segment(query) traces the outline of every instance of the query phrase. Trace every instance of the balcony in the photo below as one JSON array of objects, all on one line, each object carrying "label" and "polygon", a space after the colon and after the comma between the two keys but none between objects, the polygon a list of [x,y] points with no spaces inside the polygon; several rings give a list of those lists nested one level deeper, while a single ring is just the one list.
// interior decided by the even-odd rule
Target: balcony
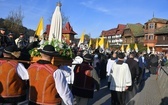
[{"label": "balcony", "polygon": [[155,40],[144,40],[144,45],[154,46],[157,42],[156,38]]},{"label": "balcony", "polygon": [[144,43],[156,43],[158,41],[156,39],[152,40],[146,40],[145,38]]}]

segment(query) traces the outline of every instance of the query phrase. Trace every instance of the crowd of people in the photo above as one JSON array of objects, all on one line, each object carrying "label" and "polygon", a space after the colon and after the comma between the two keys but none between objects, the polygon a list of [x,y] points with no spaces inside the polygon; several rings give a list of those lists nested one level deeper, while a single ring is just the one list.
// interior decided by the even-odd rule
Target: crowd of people
[{"label": "crowd of people", "polygon": [[[30,53],[26,53],[32,48],[32,44],[29,39],[25,39],[23,32],[19,34],[21,35],[16,39],[13,38],[13,33],[5,34],[5,29],[0,27],[0,32],[1,32],[0,36],[1,48],[0,53],[1,51],[0,66],[0,104],[9,104],[16,105],[20,102],[27,100],[29,105],[36,105],[40,104],[42,105],[46,104],[67,105],[74,105],[73,99],[76,98],[77,103],[81,105],[81,103],[87,103],[88,99],[93,97],[94,89],[94,83],[98,91],[100,86],[99,87],[100,82],[97,74],[90,64],[92,61],[92,55],[88,54],[83,56],[79,56],[75,57],[73,63],[77,64],[70,67],[66,65],[57,66],[52,64],[51,61],[54,56],[59,56],[59,53],[55,51],[55,48],[51,45],[45,45],[42,49],[38,49],[42,58],[36,62],[32,64],[28,64],[26,61],[30,59]],[[78,80],[83,79],[84,84],[79,84]],[[72,74],[70,73],[74,73],[74,78],[68,77]],[[38,45],[39,43],[46,40],[44,35],[44,40],[38,41]],[[73,72],[71,68],[74,68],[74,72]]]},{"label": "crowd of people", "polygon": [[[13,38],[12,33],[5,35],[5,29],[1,27],[0,32],[0,50],[1,54],[0,65],[0,104],[9,104],[16,105],[20,102],[27,100],[29,105],[46,105],[50,104],[59,105],[87,105],[90,98],[94,98],[94,93],[95,88],[98,92],[101,86],[100,80],[108,78],[107,85],[110,91],[111,95],[111,105],[125,105],[126,91],[132,91],[135,83],[139,84],[146,79],[145,74],[145,70],[148,69],[151,75],[156,75],[158,67],[161,63],[162,67],[167,61],[168,53],[162,54],[152,54],[154,53],[147,54],[146,51],[138,53],[134,51],[129,53],[124,53],[118,50],[107,53],[103,53],[98,50],[100,49],[95,49],[93,53],[90,53],[74,47],[76,56],[73,59],[72,65],[63,65],[57,66],[52,64],[51,61],[54,56],[59,56],[59,54],[52,45],[46,45],[41,49],[39,51],[41,55],[41,59],[34,63],[26,65],[19,61],[20,59],[24,61],[26,56],[29,60],[31,55],[25,55],[28,53],[21,53],[24,51],[28,51],[31,45],[29,41],[24,39],[24,34],[20,32],[20,36],[15,40],[11,38]],[[76,100],[74,104],[74,99]]]},{"label": "crowd of people", "polygon": [[107,64],[106,71],[107,69],[108,82],[108,86],[111,91],[111,105],[125,105],[126,93],[127,89],[129,91],[133,91],[133,89],[134,85],[139,85],[140,87],[142,83],[148,78],[146,74],[146,72],[151,75],[157,75],[158,70],[160,66],[162,66],[166,65],[166,62],[168,62],[168,52],[164,53],[151,53],[147,54],[146,51],[140,52],[138,53],[134,51],[133,52],[127,53],[126,52],[124,56],[123,54],[117,52],[113,52],[111,58],[108,59]]}]

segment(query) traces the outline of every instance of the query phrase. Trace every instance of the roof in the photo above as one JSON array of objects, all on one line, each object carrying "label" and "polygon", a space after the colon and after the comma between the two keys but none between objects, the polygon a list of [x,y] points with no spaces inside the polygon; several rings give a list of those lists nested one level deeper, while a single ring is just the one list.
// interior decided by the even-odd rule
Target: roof
[{"label": "roof", "polygon": [[77,33],[73,31],[73,29],[68,21],[65,25],[65,26],[62,31],[63,34],[71,34],[76,35]]},{"label": "roof", "polygon": [[46,27],[47,36],[48,34],[49,36],[50,27],[49,23]]},{"label": "roof", "polygon": [[126,25],[122,24],[118,24],[118,26],[116,32],[117,35],[122,34],[124,29],[125,29]]},{"label": "roof", "polygon": [[159,23],[168,23],[168,19],[157,18],[153,18],[149,20],[147,20],[149,21],[145,23],[152,23],[150,22]]},{"label": "roof", "polygon": [[102,31],[101,36],[103,35],[104,36],[111,36],[115,35],[117,28],[112,28],[112,29],[104,31],[105,30]]},{"label": "roof", "polygon": [[155,34],[168,34],[168,23],[167,25],[162,27],[158,29],[156,29]]},{"label": "roof", "polygon": [[142,24],[138,23],[136,24],[127,24],[126,29],[128,29],[129,28],[134,36],[136,37],[137,36],[143,36],[144,35],[143,26]]}]

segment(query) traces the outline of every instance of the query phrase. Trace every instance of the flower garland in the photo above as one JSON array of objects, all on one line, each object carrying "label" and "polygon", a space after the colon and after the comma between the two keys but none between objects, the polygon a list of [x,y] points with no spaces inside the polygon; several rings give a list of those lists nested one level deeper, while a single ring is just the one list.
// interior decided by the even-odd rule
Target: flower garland
[{"label": "flower garland", "polygon": [[38,53],[38,49],[42,49],[45,45],[50,45],[48,44],[52,45],[55,49],[58,53],[59,51],[59,54],[60,56],[65,58],[66,59],[72,59],[74,55],[74,54],[71,49],[69,45],[68,45],[64,42],[60,42],[57,40],[54,39],[49,43],[49,41],[44,41],[44,43],[40,45],[40,47],[38,48],[34,48],[29,51],[29,53],[31,56],[32,57],[36,57],[41,56],[40,53],[39,51]]}]

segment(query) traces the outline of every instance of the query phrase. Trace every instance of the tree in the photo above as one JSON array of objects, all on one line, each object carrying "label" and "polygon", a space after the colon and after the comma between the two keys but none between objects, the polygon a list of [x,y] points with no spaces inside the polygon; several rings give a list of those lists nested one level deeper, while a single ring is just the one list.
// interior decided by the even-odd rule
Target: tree
[{"label": "tree", "polygon": [[7,18],[5,19],[4,24],[8,30],[9,31],[11,31],[18,34],[18,33],[23,32],[25,32],[25,28],[22,26],[22,22],[24,17],[21,7],[18,8],[18,9],[10,11],[10,12]]},{"label": "tree", "polygon": [[63,28],[68,21],[69,21],[69,17],[65,16],[65,15],[62,11],[62,20]]},{"label": "tree", "polygon": [[90,35],[86,34],[84,35],[85,39],[86,40],[88,40],[86,41],[90,40]]},{"label": "tree", "polygon": [[16,24],[17,25],[22,26],[22,23],[24,16],[22,12],[22,8],[20,7],[19,6],[18,10],[14,11],[14,10],[10,12],[7,18],[7,20],[11,21],[11,22]]}]

